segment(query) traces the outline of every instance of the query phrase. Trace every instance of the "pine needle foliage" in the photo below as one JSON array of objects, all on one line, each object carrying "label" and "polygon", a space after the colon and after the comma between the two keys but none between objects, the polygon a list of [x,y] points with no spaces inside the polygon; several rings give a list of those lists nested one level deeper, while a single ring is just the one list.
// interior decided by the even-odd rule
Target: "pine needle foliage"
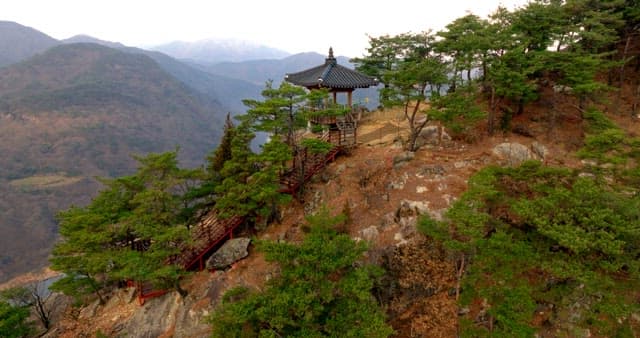
[{"label": "pine needle foliage", "polygon": [[341,217],[330,217],[326,210],[308,219],[310,230],[301,244],[260,241],[257,248],[265,254],[267,261],[277,263],[280,268],[280,274],[269,281],[263,292],[255,292],[245,288],[231,290],[224,297],[225,301],[210,318],[214,328],[213,337],[386,337],[393,332],[387,324],[382,311],[371,294],[375,278],[380,275],[380,270],[370,266],[361,266],[357,263],[366,249],[364,242],[355,242],[347,235],[335,232],[334,225],[344,221]]},{"label": "pine needle foliage", "polygon": [[552,309],[551,321],[569,335],[574,328],[589,328],[609,337],[624,326],[623,319],[640,310],[640,306],[630,296],[640,285],[640,265],[637,260],[640,250],[640,198],[637,190],[631,193],[597,177],[584,177],[571,170],[544,166],[537,162],[525,162],[522,166],[515,168],[490,167],[482,170],[469,180],[469,189],[447,214],[446,221],[440,222],[426,219],[421,222],[421,231],[441,241],[460,259],[464,257],[469,264],[462,282],[462,306],[469,306],[474,302],[485,299],[488,317],[484,325],[464,320],[463,336],[512,336],[532,337],[538,328],[534,324],[535,309],[541,306]]}]

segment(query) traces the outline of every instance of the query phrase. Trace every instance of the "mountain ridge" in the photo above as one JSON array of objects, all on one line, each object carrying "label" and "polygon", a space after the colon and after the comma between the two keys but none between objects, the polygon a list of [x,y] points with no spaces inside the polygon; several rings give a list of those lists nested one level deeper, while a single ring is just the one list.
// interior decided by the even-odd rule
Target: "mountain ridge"
[{"label": "mountain ridge", "polygon": [[[171,76],[147,55],[129,53],[91,43],[61,44],[29,59],[0,69],[0,161],[0,224],[4,235],[0,237],[0,280],[44,266],[57,233],[53,214],[72,205],[83,205],[101,187],[94,177],[113,177],[130,174],[137,165],[130,155],[180,149],[179,157],[183,166],[200,166],[206,154],[214,148],[222,133],[221,127],[226,108]],[[61,182],[57,184],[46,184],[51,181]]]},{"label": "mountain ridge", "polygon": [[[190,65],[208,73],[220,76],[231,77],[254,84],[263,88],[267,80],[273,80],[276,85],[283,81],[286,74],[296,72],[325,63],[326,56],[315,52],[305,52],[291,55],[281,59],[270,59],[252,60],[240,62],[202,63],[193,62],[189,62]],[[353,98],[353,102],[372,110],[379,106],[377,87],[354,90]],[[352,69],[355,68],[348,57],[342,56],[336,57],[338,63]],[[338,95],[338,99],[339,103],[346,104],[346,98],[344,95]]]},{"label": "mountain ridge", "polygon": [[0,47],[0,67],[2,67],[17,62],[41,52],[57,44],[57,40],[33,28],[9,21],[0,21]]},{"label": "mountain ridge", "polygon": [[151,47],[150,50],[159,51],[178,59],[190,60],[198,62],[220,62],[233,60],[238,61],[244,61],[256,59],[276,59],[288,56],[290,53],[282,50],[257,43],[246,41],[230,39],[205,39],[193,42],[175,41],[165,44]]}]

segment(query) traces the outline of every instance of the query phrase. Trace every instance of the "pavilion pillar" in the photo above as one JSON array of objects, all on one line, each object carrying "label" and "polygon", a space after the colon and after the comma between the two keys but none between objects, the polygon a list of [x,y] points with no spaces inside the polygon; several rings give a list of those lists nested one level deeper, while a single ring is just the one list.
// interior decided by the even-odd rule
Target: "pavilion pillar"
[{"label": "pavilion pillar", "polygon": [[353,91],[349,91],[347,92],[348,100],[348,107],[351,108],[352,108],[352,95]]},{"label": "pavilion pillar", "polygon": [[335,91],[333,91],[333,101],[334,105],[337,104],[337,92]]}]

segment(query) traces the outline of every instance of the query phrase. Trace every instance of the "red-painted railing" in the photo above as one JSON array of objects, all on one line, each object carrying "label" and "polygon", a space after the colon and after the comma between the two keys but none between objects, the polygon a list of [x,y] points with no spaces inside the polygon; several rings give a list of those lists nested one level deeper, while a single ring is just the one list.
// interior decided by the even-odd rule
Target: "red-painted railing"
[{"label": "red-painted railing", "polygon": [[[226,219],[221,219],[213,208],[191,229],[191,234],[192,240],[191,244],[183,249],[181,254],[172,259],[167,263],[179,265],[186,270],[192,270],[197,267],[200,271],[204,269],[204,257],[228,238],[232,238],[234,230],[244,222],[244,217],[236,216]],[[129,282],[130,286],[135,286],[137,289],[138,300],[141,306],[144,304],[146,299],[153,298],[165,294],[168,290],[156,289],[149,283],[139,282],[136,283]]]}]

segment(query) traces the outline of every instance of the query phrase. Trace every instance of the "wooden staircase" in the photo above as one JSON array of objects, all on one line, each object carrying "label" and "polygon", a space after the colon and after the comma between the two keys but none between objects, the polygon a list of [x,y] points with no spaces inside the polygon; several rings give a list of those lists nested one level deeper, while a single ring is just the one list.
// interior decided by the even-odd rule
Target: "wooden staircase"
[{"label": "wooden staircase", "polygon": [[[294,159],[292,167],[282,174],[280,180],[281,186],[280,193],[296,194],[303,185],[335,159],[340,152],[356,145],[357,123],[349,113],[346,117],[339,118],[333,117],[324,122],[329,122],[331,127],[318,138],[334,145],[327,153],[314,154],[304,150],[298,153]],[[216,210],[212,209],[201,218],[197,224],[190,229],[191,237],[191,242],[183,248],[181,253],[171,259],[168,263],[178,265],[187,270],[204,270],[204,258],[228,238],[232,238],[234,230],[245,221],[245,216],[235,216],[225,219],[221,219]],[[154,297],[164,294],[168,290],[156,290],[148,283],[135,283],[138,293],[139,304],[144,304],[145,300]]]},{"label": "wooden staircase", "polygon": [[211,209],[191,230],[192,241],[190,245],[184,248],[182,253],[175,258],[172,263],[182,266],[186,270],[193,270],[196,266],[198,270],[204,270],[204,256],[211,252],[213,248],[225,240],[227,237],[232,238],[234,230],[244,221],[244,217],[236,216],[226,219],[220,219],[215,209]]},{"label": "wooden staircase", "polygon": [[[175,264],[180,266],[186,270],[194,270],[196,269],[200,271],[204,269],[204,257],[210,253],[227,239],[233,237],[233,231],[244,222],[244,217],[236,216],[226,219],[221,219],[215,209],[211,209],[208,213],[203,216],[197,224],[190,229],[191,239],[190,244],[184,247],[181,253],[169,260],[168,264]],[[155,289],[151,283],[141,282],[134,283],[136,285],[139,304],[144,305],[145,300],[165,294],[168,290],[163,290]]]},{"label": "wooden staircase", "polygon": [[343,147],[335,146],[328,152],[324,154],[312,154],[305,150],[298,154],[297,158],[294,159],[294,166],[281,175],[280,184],[281,182],[281,187],[280,192],[294,195],[293,194],[297,193],[301,186],[312,178],[316,174],[326,167],[328,163],[333,162]]}]

